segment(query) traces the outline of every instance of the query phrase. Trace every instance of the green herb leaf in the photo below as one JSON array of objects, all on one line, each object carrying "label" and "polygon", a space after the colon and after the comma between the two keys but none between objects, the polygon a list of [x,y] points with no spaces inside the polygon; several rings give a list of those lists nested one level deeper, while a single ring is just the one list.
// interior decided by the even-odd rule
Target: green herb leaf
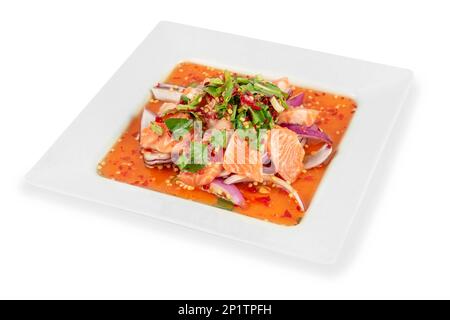
[{"label": "green herb leaf", "polygon": [[220,87],[208,86],[204,88],[204,91],[211,95],[212,96],[216,98],[220,96],[223,92],[223,87]]},{"label": "green herb leaf", "polygon": [[221,86],[225,83],[219,78],[213,78],[209,80],[209,85],[216,86]]},{"label": "green herb leaf", "polygon": [[165,123],[168,128],[171,132],[174,139],[177,140],[191,130],[192,126],[193,126],[193,122],[191,119],[177,118],[170,118],[166,120],[165,119]]},{"label": "green herb leaf", "polygon": [[154,122],[150,124],[150,128],[153,132],[159,136],[161,136],[162,135],[164,131],[162,127]]},{"label": "green herb leaf", "polygon": [[224,74],[224,78],[225,80],[223,98],[224,96],[224,103],[227,104],[230,100],[231,99],[234,87],[234,84],[233,77],[229,71],[225,71]]},{"label": "green herb leaf", "polygon": [[177,110],[182,111],[187,111],[196,110],[197,108],[196,106],[192,106],[188,104],[186,105],[177,105]]},{"label": "green herb leaf", "polygon": [[201,102],[204,95],[205,94],[200,94],[198,95],[192,99],[192,101],[188,104],[191,106],[196,106]]},{"label": "green herb leaf", "polygon": [[180,100],[186,104],[190,103],[189,102],[189,99],[186,95],[182,95]]},{"label": "green herb leaf", "polygon": [[235,121],[236,117],[237,107],[237,105],[233,105],[233,111],[230,118],[231,121]]},{"label": "green herb leaf", "polygon": [[227,210],[232,211],[234,208],[234,204],[230,201],[226,200],[222,198],[218,198],[216,205],[216,207]]},{"label": "green herb leaf", "polygon": [[239,85],[245,85],[250,83],[250,79],[242,77],[237,77],[236,80]]},{"label": "green herb leaf", "polygon": [[199,164],[188,164],[181,170],[186,171],[192,173],[196,173],[205,167],[205,165]]},{"label": "green herb leaf", "polygon": [[206,145],[200,142],[192,141],[190,147],[190,151],[188,156],[184,155],[184,154],[179,157],[176,163],[180,170],[195,173],[199,171],[205,167],[208,163],[208,154],[207,150]]},{"label": "green herb leaf", "polygon": [[197,164],[191,163],[191,162],[188,157],[187,158],[184,154],[180,156],[177,161],[176,164],[180,169],[180,170],[188,172],[195,173],[199,171],[206,166],[202,164]]},{"label": "green herb leaf", "polygon": [[251,114],[252,118],[252,122],[254,125],[259,124],[264,122],[265,118],[265,116],[262,110],[256,110],[250,109]]}]

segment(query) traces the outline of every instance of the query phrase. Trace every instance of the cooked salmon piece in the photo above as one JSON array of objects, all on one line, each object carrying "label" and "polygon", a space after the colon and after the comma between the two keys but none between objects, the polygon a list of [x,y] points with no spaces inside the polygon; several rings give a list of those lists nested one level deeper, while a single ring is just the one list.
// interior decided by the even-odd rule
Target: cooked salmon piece
[{"label": "cooked salmon piece", "polygon": [[144,128],[141,132],[141,148],[145,149],[157,151],[161,153],[171,153],[173,149],[178,142],[172,138],[170,132],[167,127],[164,123],[154,123],[153,125],[160,127],[162,132],[163,133],[159,134],[153,130],[151,126]]},{"label": "cooked salmon piece", "polygon": [[182,172],[178,175],[178,179],[185,184],[193,187],[202,186],[210,184],[213,180],[219,176],[223,170],[222,165],[217,163],[212,163],[207,166],[199,171],[195,173],[187,172],[186,171]]},{"label": "cooked salmon piece", "polygon": [[279,114],[277,122],[280,123],[286,123],[304,125],[309,126],[313,125],[319,114],[319,111],[311,109],[299,108],[291,108],[284,111]]},{"label": "cooked salmon piece", "polygon": [[223,166],[226,171],[250,178],[254,181],[261,182],[263,181],[263,165],[261,152],[250,146],[250,144],[247,140],[240,137],[238,131],[235,131],[231,137],[224,155],[224,161]]},{"label": "cooked salmon piece", "polygon": [[[176,145],[180,142],[173,139],[169,129],[167,127],[163,121],[160,122],[152,122],[148,127],[141,129],[140,140],[141,148],[148,150],[156,151],[162,153],[171,153]],[[184,118],[189,119],[189,116],[183,113],[178,113],[176,114],[172,114],[163,118],[163,119],[176,118]],[[189,139],[190,135],[188,135],[184,138]]]},{"label": "cooked salmon piece", "polygon": [[285,180],[289,183],[291,183],[295,181],[303,170],[303,161],[305,154],[303,147],[300,142],[296,133],[286,128],[276,127],[269,132],[268,144],[267,148],[272,162],[275,167],[276,172]]}]

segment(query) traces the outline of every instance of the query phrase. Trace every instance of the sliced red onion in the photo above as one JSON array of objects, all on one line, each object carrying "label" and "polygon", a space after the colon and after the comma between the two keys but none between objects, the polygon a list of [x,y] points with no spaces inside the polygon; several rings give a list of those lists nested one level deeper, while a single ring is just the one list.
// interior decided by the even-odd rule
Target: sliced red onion
[{"label": "sliced red onion", "polygon": [[219,175],[219,177],[224,178],[224,177],[228,177],[231,173],[225,170],[223,170]]},{"label": "sliced red onion", "polygon": [[270,163],[270,166],[263,166],[263,174],[272,175],[276,173],[276,169],[274,164],[272,163]]},{"label": "sliced red onion", "polygon": [[165,164],[172,163],[171,154],[165,153],[154,152],[148,151],[144,151],[143,154],[144,161],[147,166],[150,166],[160,164]]},{"label": "sliced red onion", "polygon": [[170,159],[168,160],[160,160],[148,161],[144,161],[144,163],[147,167],[152,166],[166,164],[170,164],[173,162]]},{"label": "sliced red onion", "polygon": [[288,183],[282,179],[279,178],[275,176],[267,176],[263,179],[266,181],[271,181],[276,184],[283,188],[284,190],[293,195],[302,211],[305,211],[305,207],[299,195],[295,189]]},{"label": "sliced red onion", "polygon": [[235,185],[231,185],[225,184],[223,179],[219,178],[216,178],[210,185],[208,191],[220,197],[230,201],[234,204],[238,206],[243,206],[245,202],[245,200],[242,194],[239,190]]},{"label": "sliced red onion", "polygon": [[249,178],[244,176],[238,175],[231,175],[231,176],[224,180],[224,183],[228,185],[245,182],[249,182],[253,181]]},{"label": "sliced red onion", "polygon": [[297,133],[300,137],[305,138],[323,141],[324,142],[330,145],[332,145],[332,141],[328,135],[324,132],[320,130],[318,126],[314,125],[310,126],[306,126],[295,124],[282,123],[280,126],[284,127],[293,131]]},{"label": "sliced red onion", "polygon": [[286,101],[289,106],[292,107],[298,107],[302,105],[303,103],[304,98],[304,94],[303,92],[298,95],[291,98]]},{"label": "sliced red onion", "polygon": [[308,170],[318,166],[322,164],[329,158],[332,153],[333,149],[332,146],[325,144],[316,152],[312,155],[309,155],[305,157],[304,164],[304,169]]},{"label": "sliced red onion", "polygon": [[168,84],[160,83],[158,83],[153,89],[152,87],[152,92],[153,94],[155,99],[165,101],[174,102],[176,103],[180,101],[182,94],[182,93],[185,88],[180,86]]},{"label": "sliced red onion", "polygon": [[269,164],[271,160],[267,152],[265,152],[262,157],[262,164],[264,165]]},{"label": "sliced red onion", "polygon": [[[302,211],[306,211],[303,203],[297,191],[288,183],[282,179],[279,178],[273,175],[264,174],[264,181],[266,181],[274,183],[278,185],[288,193],[293,195]],[[233,175],[226,179],[225,178],[224,184],[231,185],[238,183],[247,182],[252,182],[252,180],[244,176],[237,175]]]},{"label": "sliced red onion", "polygon": [[285,110],[283,106],[279,103],[275,96],[273,96],[270,100],[271,104],[275,110],[279,113],[283,112]]},{"label": "sliced red onion", "polygon": [[176,111],[177,109],[177,104],[175,103],[170,102],[166,102],[161,105],[161,106],[158,113],[161,116],[163,116],[173,111]]},{"label": "sliced red onion", "polygon": [[307,142],[307,138],[300,137],[299,141],[303,147],[305,146]]},{"label": "sliced red onion", "polygon": [[174,90],[181,91],[185,89],[185,87],[172,84],[162,83],[157,83],[155,87],[156,88],[158,88],[170,90]]},{"label": "sliced red onion", "polygon": [[164,160],[172,158],[170,153],[162,153],[158,152],[144,151],[143,154],[144,160],[149,161],[151,161],[157,159]]},{"label": "sliced red onion", "polygon": [[287,91],[286,93],[288,94],[288,97],[292,97],[291,96],[293,92],[293,89],[290,87]]},{"label": "sliced red onion", "polygon": [[146,109],[144,109],[141,119],[141,131],[149,126],[151,122],[154,122],[156,118],[156,115],[152,112]]}]

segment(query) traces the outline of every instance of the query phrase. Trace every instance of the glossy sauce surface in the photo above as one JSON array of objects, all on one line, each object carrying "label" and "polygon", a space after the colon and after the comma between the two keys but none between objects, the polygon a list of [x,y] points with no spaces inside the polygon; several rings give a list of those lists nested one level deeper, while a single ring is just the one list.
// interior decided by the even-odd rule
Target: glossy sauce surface
[{"label": "glossy sauce surface", "polygon": [[[175,181],[178,170],[174,165],[160,165],[150,169],[144,165],[138,141],[140,125],[140,115],[133,119],[126,130],[98,165],[98,173],[103,177],[176,196],[214,206],[222,206],[223,204],[216,196],[199,189],[187,190],[178,186]],[[237,185],[245,197],[247,204],[245,208],[234,207],[230,209],[234,212],[288,226],[298,224],[305,213],[300,210],[295,201],[283,190],[271,185],[242,183]],[[338,151],[340,142],[347,128],[356,109],[356,103],[349,98],[307,88],[295,87],[294,95],[305,92],[304,107],[319,110],[320,114],[316,122],[330,137],[333,141],[333,149]],[[194,83],[199,83],[206,78],[219,76],[224,71],[188,62],[183,62],[176,67],[164,82],[184,86]],[[324,174],[328,165],[325,165],[303,172],[298,179],[292,185],[297,190],[307,209]],[[163,102],[151,100],[144,107],[156,113]],[[319,146],[312,145],[305,148],[306,153],[314,152]]]}]

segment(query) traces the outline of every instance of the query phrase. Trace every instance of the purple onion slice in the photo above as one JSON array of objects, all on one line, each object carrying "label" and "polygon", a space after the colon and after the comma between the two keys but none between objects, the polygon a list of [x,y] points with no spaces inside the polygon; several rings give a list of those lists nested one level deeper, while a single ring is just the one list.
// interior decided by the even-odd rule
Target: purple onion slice
[{"label": "purple onion slice", "polygon": [[245,200],[242,194],[236,186],[232,184],[225,184],[223,179],[217,177],[210,185],[208,191],[222,198],[232,202],[234,204],[241,207],[245,205]]},{"label": "purple onion slice", "polygon": [[315,125],[310,126],[306,126],[295,124],[282,123],[280,126],[284,127],[293,131],[297,133],[300,137],[305,138],[322,141],[328,144],[328,145],[332,145],[332,141],[328,135],[325,132],[321,131],[319,127]]},{"label": "purple onion slice", "polygon": [[306,156],[304,162],[304,169],[308,170],[316,167],[321,165],[322,164],[329,158],[333,151],[333,150],[332,146],[325,144],[318,151],[313,154]]},{"label": "purple onion slice", "polygon": [[303,103],[304,97],[304,93],[300,93],[299,95],[290,98],[285,102],[291,107],[298,107],[302,105]]}]

